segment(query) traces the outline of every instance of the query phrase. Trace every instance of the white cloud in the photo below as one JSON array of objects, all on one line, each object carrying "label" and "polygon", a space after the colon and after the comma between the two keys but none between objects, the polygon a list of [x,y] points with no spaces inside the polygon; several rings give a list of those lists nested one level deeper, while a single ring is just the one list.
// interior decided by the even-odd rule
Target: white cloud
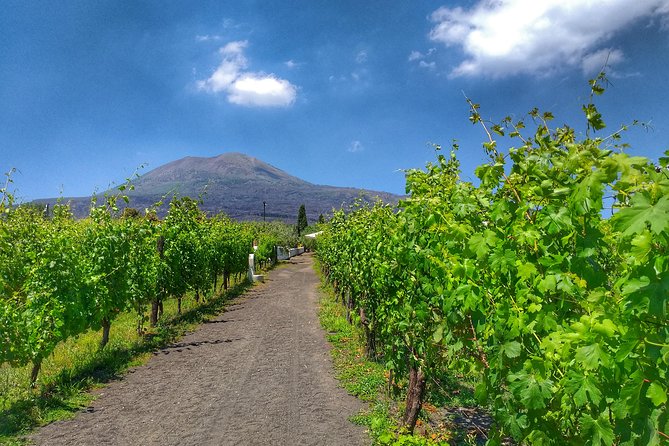
[{"label": "white cloud", "polygon": [[[522,73],[543,74],[551,73],[566,67],[579,67],[584,70],[592,65],[603,50],[602,45],[614,35],[637,20],[658,18],[665,24],[669,11],[669,0],[648,0],[640,1],[618,0],[481,0],[470,9],[441,7],[430,16],[435,25],[430,33],[430,38],[447,46],[459,46],[465,54],[465,59],[451,72],[451,76],[484,76],[499,77]],[[607,49],[614,57],[609,57],[609,64],[623,61],[623,53],[616,49]]]},{"label": "white cloud", "polygon": [[424,55],[420,52],[415,50],[411,52],[408,58],[408,61],[411,61],[420,60],[424,58]]},{"label": "white cloud", "polygon": [[432,70],[436,68],[436,62],[432,61],[433,62],[427,62],[423,60],[422,59],[419,63],[419,67]]},{"label": "white cloud", "polygon": [[284,63],[285,66],[290,69],[296,68],[303,64],[296,62],[292,59],[285,62]]},{"label": "white cloud", "polygon": [[259,75],[251,73],[242,75],[234,81],[228,90],[228,100],[232,103],[241,105],[266,107],[273,106],[285,106],[290,105],[294,102],[297,92],[296,87],[286,80],[277,78],[272,75]]},{"label": "white cloud", "polygon": [[605,48],[583,56],[581,67],[584,74],[589,75],[596,74],[606,66],[612,66],[621,62],[625,59],[622,51],[617,49]]},{"label": "white cloud", "polygon": [[288,106],[294,103],[297,93],[297,88],[287,80],[281,79],[273,74],[257,73],[245,71],[249,63],[243,53],[248,46],[248,41],[235,41],[227,44],[219,50],[223,60],[213,74],[209,78],[196,82],[199,90],[215,94],[220,93],[226,94],[229,102],[238,105],[264,107]]},{"label": "white cloud", "polygon": [[199,42],[218,41],[221,40],[221,36],[217,35],[197,35],[195,39]]},{"label": "white cloud", "polygon": [[362,64],[368,61],[368,54],[366,51],[362,50],[363,51],[358,52],[355,59],[357,64]]},{"label": "white cloud", "polygon": [[362,143],[358,140],[353,140],[355,141],[352,141],[348,149],[347,150],[348,152],[355,153],[360,152],[364,150],[364,147]]},{"label": "white cloud", "polygon": [[412,62],[410,61],[422,60],[430,56],[436,52],[436,48],[431,48],[424,54],[415,50],[411,52],[408,58],[408,61]]},{"label": "white cloud", "polygon": [[435,70],[437,65],[434,60],[430,61],[431,56],[436,52],[436,48],[431,48],[425,53],[415,50],[410,53],[408,57],[408,62],[417,62],[417,66],[420,68],[430,70]]}]

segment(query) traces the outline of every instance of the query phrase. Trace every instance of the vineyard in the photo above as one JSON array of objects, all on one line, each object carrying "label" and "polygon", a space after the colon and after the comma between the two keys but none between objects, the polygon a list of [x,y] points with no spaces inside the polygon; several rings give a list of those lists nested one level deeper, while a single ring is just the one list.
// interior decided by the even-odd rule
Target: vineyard
[{"label": "vineyard", "polygon": [[[592,98],[603,91],[602,76],[591,82],[592,92],[589,103],[583,107],[587,122],[587,135],[579,141],[572,127],[549,128],[552,115],[533,110],[527,120],[537,127],[531,136],[524,136],[526,123],[508,118],[495,125],[482,120],[478,105],[470,101],[472,123],[481,125],[488,138],[483,147],[490,160],[476,169],[477,184],[461,180],[456,145],[447,156],[437,146],[437,159],[424,170],[407,171],[407,197],[395,208],[383,204],[355,206],[350,212],[337,211],[316,246],[326,276],[348,309],[349,318],[363,327],[368,355],[385,363],[395,381],[408,381],[403,425],[412,432],[433,378],[445,368],[455,374],[479,377],[475,395],[497,421],[489,444],[500,444],[507,436],[524,445],[653,445],[669,443],[669,313],[669,152],[656,163],[626,154],[620,140],[622,129],[606,137],[595,137],[605,126]],[[494,138],[511,138],[518,146],[503,153]]]},{"label": "vineyard", "polygon": [[[14,205],[8,188],[10,177],[1,192],[0,215],[0,272],[2,279],[0,283],[0,362],[19,367],[32,364],[31,383],[35,386],[42,363],[62,341],[90,330],[102,330],[101,349],[109,342],[111,324],[118,315],[128,311],[136,313],[138,334],[144,334],[147,324],[156,325],[163,311],[163,302],[170,298],[175,299],[180,314],[182,298],[188,293],[197,301],[217,294],[217,288],[227,289],[233,276],[243,276],[248,268],[248,254],[253,251],[253,240],[261,242],[255,257],[265,261],[271,256],[274,245],[292,242],[293,235],[281,224],[237,223],[222,216],[209,218],[199,210],[197,201],[187,198],[172,199],[167,216],[161,222],[150,210],[144,217],[127,209],[121,214],[116,204],[124,195],[106,196],[103,204],[92,203],[89,219],[75,220],[66,205],[57,205],[48,214],[32,206]],[[120,186],[121,191],[131,186]]]}]

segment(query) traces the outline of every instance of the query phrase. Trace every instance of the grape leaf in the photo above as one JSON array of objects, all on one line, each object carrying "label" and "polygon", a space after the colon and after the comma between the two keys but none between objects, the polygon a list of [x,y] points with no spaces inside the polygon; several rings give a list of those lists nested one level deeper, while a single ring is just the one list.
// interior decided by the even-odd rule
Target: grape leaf
[{"label": "grape leaf", "polygon": [[583,414],[580,419],[582,425],[585,431],[589,432],[593,445],[604,445],[608,446],[612,445],[615,437],[614,436],[613,428],[609,420],[603,417],[596,419],[587,414]]},{"label": "grape leaf", "polygon": [[661,385],[656,382],[652,382],[647,391],[646,396],[651,399],[654,405],[659,407],[667,401],[667,394],[665,390]]},{"label": "grape leaf", "polygon": [[478,259],[485,258],[489,251],[490,250],[482,234],[478,233],[472,236],[469,240],[468,245],[471,250],[475,253]]},{"label": "grape leaf", "polygon": [[579,408],[586,405],[588,401],[592,401],[594,404],[598,404],[601,400],[602,395],[595,380],[590,376],[574,370],[570,370],[567,375],[567,378],[564,382],[565,389],[569,394],[573,394],[574,401]]},{"label": "grape leaf", "polygon": [[508,358],[515,358],[520,355],[521,347],[520,343],[516,341],[512,341],[506,343],[501,346],[501,352],[505,354]]},{"label": "grape leaf", "polygon": [[605,352],[599,344],[595,343],[590,345],[579,348],[576,352],[576,360],[581,362],[587,370],[596,369],[599,365],[601,363],[605,365],[609,363],[610,359],[609,355]]},{"label": "grape leaf", "polygon": [[594,380],[589,376],[584,376],[582,380],[581,386],[574,395],[574,399],[577,404],[581,406],[585,404],[589,398],[595,405],[599,404],[602,395],[597,386]]},{"label": "grape leaf", "polygon": [[652,232],[658,235],[669,227],[669,197],[665,196],[660,198],[655,204],[652,204],[648,192],[640,192],[635,195],[632,200],[632,206],[621,210],[611,218],[612,223],[616,229],[622,231],[624,235],[630,235],[640,233],[649,225]]},{"label": "grape leaf", "polygon": [[536,376],[530,375],[523,371],[509,375],[510,386],[514,391],[514,393],[518,392],[523,406],[528,409],[541,409],[546,407],[545,400],[552,396],[552,386],[553,384],[551,380],[537,380]]},{"label": "grape leaf", "polygon": [[533,278],[537,274],[537,270],[536,266],[532,263],[523,263],[517,267],[518,275],[521,279],[527,280]]}]

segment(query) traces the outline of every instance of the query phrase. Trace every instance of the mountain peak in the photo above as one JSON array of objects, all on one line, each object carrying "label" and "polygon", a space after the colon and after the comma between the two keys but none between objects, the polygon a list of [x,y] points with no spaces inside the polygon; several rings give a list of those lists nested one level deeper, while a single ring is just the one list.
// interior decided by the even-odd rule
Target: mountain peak
[{"label": "mountain peak", "polygon": [[193,181],[199,183],[209,180],[217,181],[223,179],[227,182],[244,182],[250,180],[273,183],[278,182],[297,183],[302,184],[306,182],[283,171],[269,164],[255,158],[239,152],[231,152],[212,157],[195,157],[189,156],[166,164],[155,169],[140,177],[138,184],[144,184],[157,182],[164,183],[171,183],[176,182],[183,183]]},{"label": "mountain peak", "polygon": [[[352,204],[358,197],[368,200],[381,199],[386,202],[397,202],[399,197],[392,194],[359,189],[316,185],[300,179],[256,158],[237,152],[230,152],[212,157],[196,157],[190,156],[165,164],[141,176],[134,182],[135,188],[129,192],[130,206],[140,209],[151,207],[155,203],[176,196],[202,197],[203,201],[201,208],[212,214],[223,212],[234,219],[262,219],[264,210],[268,220],[278,219],[293,223],[300,205],[304,204],[310,221],[315,221],[320,214],[329,214],[333,209]],[[76,215],[84,216],[88,214],[89,198],[72,198],[70,202]],[[54,199],[45,199],[38,202],[52,202]]]}]

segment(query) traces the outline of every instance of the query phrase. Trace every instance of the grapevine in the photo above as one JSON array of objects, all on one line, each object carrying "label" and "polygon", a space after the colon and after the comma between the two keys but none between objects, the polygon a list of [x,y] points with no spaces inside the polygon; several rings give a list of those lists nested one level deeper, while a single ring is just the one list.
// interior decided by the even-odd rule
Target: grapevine
[{"label": "grapevine", "polygon": [[223,277],[222,287],[227,288],[232,274],[242,274],[248,269],[248,255],[252,250],[252,239],[282,243],[288,242],[276,229],[276,225],[258,226],[233,222],[224,215],[209,219],[198,207],[198,202],[185,197],[172,199],[166,218],[161,221],[155,217],[155,210],[147,210],[145,217],[128,207],[121,214],[118,204],[119,200],[129,202],[123,191],[133,186],[128,182],[120,187],[116,194],[106,194],[100,204],[93,198],[89,218],[75,221],[67,205],[57,204],[50,215],[31,205],[16,205],[8,189],[12,178],[8,174],[5,186],[0,191],[0,255],[5,259],[0,266],[0,362],[18,366],[32,364],[31,383],[36,384],[42,361],[49,356],[60,342],[91,329],[102,329],[101,349],[108,344],[113,320],[124,311],[134,310],[137,314],[137,332],[143,334],[147,311],[150,304],[150,321],[155,325],[158,321],[163,299],[174,297],[180,303],[186,292],[192,292],[196,300],[214,295],[219,275]]},{"label": "grapevine", "polygon": [[[606,126],[592,99],[602,92],[603,75],[591,82],[592,98],[583,108],[589,133],[580,141],[571,127],[550,128],[551,114],[532,110],[527,118],[537,125],[533,135],[525,135],[526,121],[507,118],[497,125],[484,122],[478,105],[469,100],[471,122],[483,127],[487,140],[483,146],[490,160],[476,169],[478,185],[461,180],[456,144],[447,156],[436,146],[437,160],[424,170],[407,171],[407,198],[400,201],[397,210],[380,214],[381,205],[338,212],[317,246],[326,274],[353,313],[374,313],[374,347],[380,347],[388,369],[409,379],[403,424],[412,431],[430,377],[445,366],[482,377],[475,393],[489,407],[498,422],[489,443],[498,445],[506,435],[526,444],[653,445],[669,440],[669,416],[667,405],[669,358],[669,197],[668,154],[656,163],[626,154],[618,143],[620,131],[605,139],[592,136]],[[508,137],[521,143],[503,152],[495,138]],[[613,217],[605,218],[605,207],[614,209]]]}]

